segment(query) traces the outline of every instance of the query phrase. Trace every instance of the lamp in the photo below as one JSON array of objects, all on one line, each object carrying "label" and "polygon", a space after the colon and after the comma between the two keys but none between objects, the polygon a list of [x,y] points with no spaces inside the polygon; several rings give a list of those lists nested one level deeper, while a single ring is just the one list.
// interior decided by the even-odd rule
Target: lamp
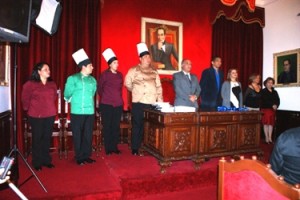
[{"label": "lamp", "polygon": [[62,7],[60,3],[55,0],[42,0],[42,1],[39,14],[38,15],[35,20],[35,21],[31,22],[35,25],[36,25],[41,28],[49,34],[52,35],[57,31],[59,23],[60,17],[62,11]]}]

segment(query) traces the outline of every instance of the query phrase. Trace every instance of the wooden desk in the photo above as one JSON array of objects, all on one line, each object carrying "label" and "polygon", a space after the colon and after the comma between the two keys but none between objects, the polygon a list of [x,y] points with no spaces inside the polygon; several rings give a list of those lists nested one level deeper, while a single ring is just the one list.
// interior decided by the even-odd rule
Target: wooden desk
[{"label": "wooden desk", "polygon": [[157,111],[148,110],[144,111],[145,119],[144,145],[143,148],[158,159],[161,166],[161,172],[164,173],[167,167],[171,165],[172,161],[189,159],[194,161],[197,170],[200,164],[207,158],[225,156],[231,155],[232,156],[244,153],[257,152],[261,157],[263,153],[259,147],[261,127],[261,112],[256,111],[240,112],[206,112],[184,113],[164,113]]}]

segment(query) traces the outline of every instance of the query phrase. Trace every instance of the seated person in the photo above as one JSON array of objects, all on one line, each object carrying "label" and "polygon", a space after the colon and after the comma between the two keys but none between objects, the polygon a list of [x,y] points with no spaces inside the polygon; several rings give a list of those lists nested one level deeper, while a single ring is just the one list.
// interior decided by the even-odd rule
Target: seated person
[{"label": "seated person", "polygon": [[277,174],[283,176],[285,181],[290,184],[295,184],[300,183],[300,127],[290,129],[282,133],[278,138],[275,145],[270,158],[270,162],[272,170]]},{"label": "seated person", "polygon": [[200,87],[198,83],[198,80],[196,76],[190,73],[192,66],[192,65],[191,61],[187,59],[183,59],[182,64],[181,62],[182,70],[183,71],[173,74],[173,82],[174,88],[176,95],[175,99],[174,106],[186,106],[198,108],[198,104],[197,100],[200,94]]}]

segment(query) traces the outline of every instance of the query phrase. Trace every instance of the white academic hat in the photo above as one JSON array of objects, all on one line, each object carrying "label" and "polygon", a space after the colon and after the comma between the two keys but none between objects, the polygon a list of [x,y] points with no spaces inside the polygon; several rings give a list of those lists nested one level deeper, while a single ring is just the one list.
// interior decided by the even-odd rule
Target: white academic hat
[{"label": "white academic hat", "polygon": [[79,67],[81,68],[83,66],[88,66],[86,65],[91,64],[91,60],[90,62],[89,58],[83,48],[81,49],[80,49],[74,53],[73,52],[72,56],[74,60],[78,66]]},{"label": "white academic hat", "polygon": [[109,66],[113,61],[117,60],[117,58],[112,49],[111,48],[107,48],[107,49],[103,51],[102,55],[108,64]]},{"label": "white academic hat", "polygon": [[139,56],[139,57],[143,57],[143,56],[148,54],[149,55],[150,55],[147,45],[144,43],[139,43],[138,45],[137,43],[137,48]]}]

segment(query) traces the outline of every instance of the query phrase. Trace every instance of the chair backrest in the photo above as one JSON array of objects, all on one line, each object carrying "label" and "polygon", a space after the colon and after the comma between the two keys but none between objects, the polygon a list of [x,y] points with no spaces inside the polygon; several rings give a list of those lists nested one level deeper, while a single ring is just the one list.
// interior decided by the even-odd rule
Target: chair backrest
[{"label": "chair backrest", "polygon": [[287,200],[285,199],[300,200],[300,189],[299,185],[292,186],[285,182],[282,177],[276,175],[271,169],[270,164],[266,165],[260,161],[256,160],[256,156],[253,156],[252,159],[245,159],[242,157],[237,161],[233,160],[227,161],[223,158],[219,161],[218,194],[218,200],[248,200],[252,199],[259,200],[267,199],[278,200]]},{"label": "chair backrest", "polygon": [[173,80],[168,78],[162,78],[161,81],[162,88],[163,92],[163,96],[164,102],[168,102],[173,105],[175,100],[175,93],[173,85]]},{"label": "chair backrest", "polygon": [[61,90],[59,89],[58,88],[57,93],[56,105],[57,107],[57,113],[55,117],[55,122],[53,123],[59,127],[57,128],[61,128],[62,124],[61,123],[61,115],[60,117],[61,113]]}]

